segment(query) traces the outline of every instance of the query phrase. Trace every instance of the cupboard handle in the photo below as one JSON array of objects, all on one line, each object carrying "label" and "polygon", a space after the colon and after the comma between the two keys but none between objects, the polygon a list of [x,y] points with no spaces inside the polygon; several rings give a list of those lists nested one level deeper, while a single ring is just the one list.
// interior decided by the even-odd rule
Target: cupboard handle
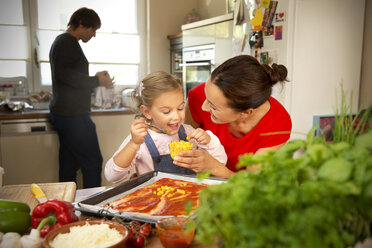
[{"label": "cupboard handle", "polygon": [[180,66],[186,67],[191,66],[208,66],[212,64],[210,62],[206,62],[192,63],[191,62],[189,63],[180,64]]}]

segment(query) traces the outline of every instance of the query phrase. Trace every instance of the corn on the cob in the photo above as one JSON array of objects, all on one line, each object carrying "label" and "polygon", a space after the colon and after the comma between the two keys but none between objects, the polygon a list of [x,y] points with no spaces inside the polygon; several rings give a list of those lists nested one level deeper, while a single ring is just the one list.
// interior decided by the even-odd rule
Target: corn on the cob
[{"label": "corn on the cob", "polygon": [[171,157],[174,158],[176,156],[177,156],[180,151],[184,151],[191,150],[193,146],[193,144],[192,143],[181,140],[182,141],[174,141],[169,144],[169,149]]}]

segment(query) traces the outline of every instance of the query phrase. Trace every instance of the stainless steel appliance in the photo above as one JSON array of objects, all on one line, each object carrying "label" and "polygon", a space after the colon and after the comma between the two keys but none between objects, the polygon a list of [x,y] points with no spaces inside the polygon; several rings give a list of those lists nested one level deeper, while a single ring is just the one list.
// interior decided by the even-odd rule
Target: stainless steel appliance
[{"label": "stainless steel appliance", "polygon": [[186,91],[186,96],[190,89],[206,81],[214,68],[215,62],[215,44],[211,44],[207,45],[190,47],[183,48],[183,65],[182,63],[183,71],[183,81]]}]

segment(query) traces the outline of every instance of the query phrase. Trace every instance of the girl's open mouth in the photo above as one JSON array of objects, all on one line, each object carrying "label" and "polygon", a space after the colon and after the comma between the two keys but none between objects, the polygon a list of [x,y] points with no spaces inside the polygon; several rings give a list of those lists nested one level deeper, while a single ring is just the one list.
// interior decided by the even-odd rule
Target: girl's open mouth
[{"label": "girl's open mouth", "polygon": [[177,124],[168,124],[168,127],[172,130],[177,130],[179,127],[179,123],[175,123]]}]

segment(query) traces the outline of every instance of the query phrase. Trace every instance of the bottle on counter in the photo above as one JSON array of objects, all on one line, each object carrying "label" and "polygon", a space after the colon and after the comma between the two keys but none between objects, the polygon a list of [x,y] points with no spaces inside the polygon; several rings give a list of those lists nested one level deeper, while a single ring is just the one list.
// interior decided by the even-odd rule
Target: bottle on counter
[{"label": "bottle on counter", "polygon": [[26,96],[26,89],[24,83],[21,81],[19,81],[15,87],[15,95],[18,96]]}]

